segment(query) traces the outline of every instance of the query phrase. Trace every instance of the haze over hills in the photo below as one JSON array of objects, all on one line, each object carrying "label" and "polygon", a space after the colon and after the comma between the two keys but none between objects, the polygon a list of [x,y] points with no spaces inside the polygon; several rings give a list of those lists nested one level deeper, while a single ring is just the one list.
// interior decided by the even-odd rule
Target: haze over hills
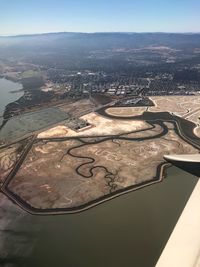
[{"label": "haze over hills", "polygon": [[[129,48],[139,48],[152,45],[168,45],[174,48],[179,47],[195,47],[200,45],[200,33],[136,33],[116,32],[88,33],[66,32],[62,32],[58,33],[53,33],[35,34],[27,35],[5,36],[0,36],[0,45],[7,45],[11,46],[16,44],[20,45],[41,46],[45,46],[48,40],[48,46],[53,45],[60,47],[67,46],[69,47],[73,45],[83,47],[87,45],[88,49],[91,48],[118,48],[122,47]],[[35,42],[33,45],[33,41]]]},{"label": "haze over hills", "polygon": [[60,33],[54,33],[16,36],[4,37],[0,36],[0,59],[9,60],[12,56],[12,60],[16,60],[49,67],[63,68],[70,70],[82,70],[89,69],[92,71],[118,71],[123,66],[127,70],[134,69],[139,66],[146,66],[158,64],[162,64],[166,62],[166,54],[170,55],[168,63],[177,62],[185,60],[189,61],[194,60],[198,61],[200,56],[199,52],[200,46],[200,34],[160,33],[88,33],[62,32]]}]

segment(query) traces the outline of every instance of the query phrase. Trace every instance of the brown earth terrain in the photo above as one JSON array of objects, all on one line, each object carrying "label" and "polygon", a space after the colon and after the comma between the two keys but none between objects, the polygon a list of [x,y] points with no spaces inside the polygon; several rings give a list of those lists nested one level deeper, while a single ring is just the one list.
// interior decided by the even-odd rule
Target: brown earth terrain
[{"label": "brown earth terrain", "polygon": [[3,183],[5,179],[12,169],[20,157],[27,144],[28,139],[23,141],[18,143],[13,144],[8,147],[0,149],[0,183]]},{"label": "brown earth terrain", "polygon": [[[181,139],[176,133],[174,129],[174,124],[170,123],[165,123],[168,129],[168,133],[164,134],[162,137],[156,138],[157,135],[162,133],[162,127],[157,124],[154,128],[146,123],[148,126],[145,131],[137,132],[122,133],[113,137],[83,137],[78,139],[74,138],[67,140],[53,141],[55,140],[38,141],[33,145],[26,158],[15,176],[9,184],[8,189],[34,208],[43,209],[77,208],[102,198],[130,187],[139,185],[145,182],[150,184],[156,175],[159,181],[163,176],[163,172],[157,173],[158,166],[164,163],[163,156],[170,153],[185,154],[189,154],[198,153],[198,150]],[[130,124],[135,122],[129,121]]]},{"label": "brown earth terrain", "polygon": [[94,127],[87,127],[81,131],[78,132],[74,131],[63,125],[60,125],[40,133],[37,138],[65,137],[76,136],[93,136],[102,135],[100,136],[107,135],[114,135],[133,131],[145,129],[149,127],[147,123],[143,121],[137,121],[117,120],[108,118],[100,116],[96,113],[92,112],[81,117],[81,119],[82,119],[89,123],[89,124]]},{"label": "brown earth terrain", "polygon": [[111,107],[106,110],[106,114],[107,112],[108,114],[113,116],[128,117],[135,116],[143,114],[144,110],[145,112],[147,108],[145,107]]},{"label": "brown earth terrain", "polygon": [[158,112],[165,111],[173,113],[180,116],[184,116],[185,115],[189,112],[191,112],[197,109],[200,109],[200,95],[196,95],[194,96],[164,96],[166,97],[160,96],[152,96],[150,99],[154,102],[155,106],[149,107],[149,109],[148,110],[152,112]]},{"label": "brown earth terrain", "polygon": [[154,102],[155,106],[153,107],[149,107],[148,110],[152,112],[161,112],[165,111],[170,112],[176,115],[184,118],[187,120],[191,121],[197,125],[197,126],[194,130],[194,134],[200,138],[200,95],[196,95],[194,96],[164,96],[166,97],[158,96],[152,96],[151,99]]},{"label": "brown earth terrain", "polygon": [[[116,118],[103,116],[93,111],[86,114],[89,102],[85,99],[82,104],[86,107],[82,114],[76,104],[63,106],[66,112],[76,112],[77,117],[86,122],[84,127],[79,130],[72,130],[64,122],[40,132],[34,141],[21,141],[0,150],[0,179],[2,183],[2,190],[22,207],[31,207],[41,213],[46,211],[54,213],[60,211],[64,212],[79,211],[106,200],[129,190],[133,190],[161,181],[164,176],[164,167],[166,163],[162,156],[169,154],[192,154],[199,153],[198,149],[194,147],[177,133],[176,124],[171,122],[155,121],[134,120],[129,117],[141,115],[147,110],[157,112],[172,111],[182,117],[197,123],[199,111],[198,103],[200,97],[170,97],[166,99],[159,97],[152,97],[156,107],[110,107],[105,110],[108,115],[116,116]],[[197,126],[194,131],[196,135],[200,135]]]}]

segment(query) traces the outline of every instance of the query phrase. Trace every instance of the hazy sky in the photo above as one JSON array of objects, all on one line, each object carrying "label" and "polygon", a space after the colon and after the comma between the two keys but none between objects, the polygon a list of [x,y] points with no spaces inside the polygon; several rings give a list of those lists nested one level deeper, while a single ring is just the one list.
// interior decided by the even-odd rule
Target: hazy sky
[{"label": "hazy sky", "polygon": [[65,31],[86,32],[110,32],[114,31],[141,32],[200,32],[200,0],[0,0],[0,34],[4,35],[30,33],[55,32]]}]

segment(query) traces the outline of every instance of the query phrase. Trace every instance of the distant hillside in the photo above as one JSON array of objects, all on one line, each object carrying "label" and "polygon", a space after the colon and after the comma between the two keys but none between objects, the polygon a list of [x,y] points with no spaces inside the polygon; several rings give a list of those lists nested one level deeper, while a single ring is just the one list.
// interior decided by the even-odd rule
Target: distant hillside
[{"label": "distant hillside", "polygon": [[140,48],[148,46],[169,46],[173,48],[189,48],[200,47],[200,34],[187,34],[165,33],[50,33],[46,34],[26,35],[8,37],[0,37],[0,47],[11,47],[15,46],[20,47],[28,46],[26,47],[34,47],[36,46],[42,48],[50,47],[59,48],[74,48],[97,49],[129,48]]},{"label": "distant hillside", "polygon": [[132,70],[136,67],[141,66],[146,66],[166,63],[166,61],[171,62],[179,62],[184,60],[188,65],[190,61],[199,63],[200,52],[200,34],[187,34],[165,33],[49,33],[47,34],[25,35],[9,37],[0,37],[0,59],[7,60],[13,60],[25,62],[43,66],[46,68],[56,68],[70,70],[82,70],[89,69],[93,71],[106,71],[115,72],[121,70],[125,71]]}]

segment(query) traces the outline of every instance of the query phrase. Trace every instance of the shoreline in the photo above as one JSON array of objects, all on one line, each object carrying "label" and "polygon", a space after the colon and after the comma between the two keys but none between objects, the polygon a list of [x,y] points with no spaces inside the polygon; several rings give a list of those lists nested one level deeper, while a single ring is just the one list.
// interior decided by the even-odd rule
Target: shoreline
[{"label": "shoreline", "polygon": [[[50,215],[63,214],[78,213],[91,208],[121,195],[155,184],[162,181],[165,175],[165,170],[167,166],[171,166],[168,162],[164,162],[158,165],[156,172],[156,176],[149,180],[136,185],[133,185],[108,194],[84,204],[76,207],[68,208],[42,209],[33,207],[19,196],[10,190],[8,186],[11,181],[15,176],[17,172],[23,163],[28,153],[37,139],[36,136],[32,136],[32,139],[18,161],[16,163],[12,170],[5,180],[2,186],[1,191],[16,204],[29,213],[36,215]],[[195,142],[191,137],[191,135],[194,135],[193,128],[197,126],[193,123],[179,117],[173,116],[167,112],[154,113],[145,111],[143,115],[125,118],[125,119],[130,120],[143,120],[150,124],[155,123],[159,124],[163,124],[163,122],[172,122],[175,127],[174,131],[178,134],[179,137],[191,145],[199,150],[200,148],[200,140],[196,136],[199,142]],[[108,117],[113,117],[105,112],[108,107],[104,107],[96,112],[103,116]],[[57,141],[62,141],[68,139],[75,139],[80,137],[67,137],[65,138],[57,138]],[[41,140],[49,140],[47,141],[55,140],[55,138],[51,138],[45,139],[38,139]],[[120,117],[114,117],[116,119],[123,119]],[[166,131],[165,126],[163,129],[164,133]],[[159,135],[152,138],[158,138]],[[188,131],[188,125],[190,126]]]},{"label": "shoreline", "polygon": [[[137,185],[129,186],[128,188],[122,189],[117,192],[112,193],[89,202],[80,206],[72,208],[63,208],[47,209],[43,209],[35,208],[30,205],[13,192],[7,188],[10,181],[5,185],[4,183],[1,189],[2,193],[4,194],[12,201],[24,210],[29,213],[33,215],[38,215],[42,216],[51,215],[55,215],[74,214],[83,212],[86,210],[90,209],[103,203],[128,193],[139,190],[146,187],[162,182],[165,177],[165,172],[167,168],[171,167],[171,164],[164,162],[158,166],[156,177],[148,181],[143,182]],[[159,175],[158,177],[157,175],[158,173]]]},{"label": "shoreline", "polygon": [[23,95],[19,96],[17,99],[12,101],[5,105],[4,110],[2,110],[2,112],[0,116],[2,122],[0,122],[0,130],[1,130],[8,120],[8,119],[5,118],[5,113],[8,105],[9,105],[16,102],[22,97],[24,96],[24,89],[22,83],[21,84],[19,80],[16,80],[10,79],[2,75],[0,75],[0,78],[1,80],[5,80],[9,82],[13,82],[12,83],[20,85],[21,88],[19,89],[9,90],[8,93],[11,94],[23,93]]}]

